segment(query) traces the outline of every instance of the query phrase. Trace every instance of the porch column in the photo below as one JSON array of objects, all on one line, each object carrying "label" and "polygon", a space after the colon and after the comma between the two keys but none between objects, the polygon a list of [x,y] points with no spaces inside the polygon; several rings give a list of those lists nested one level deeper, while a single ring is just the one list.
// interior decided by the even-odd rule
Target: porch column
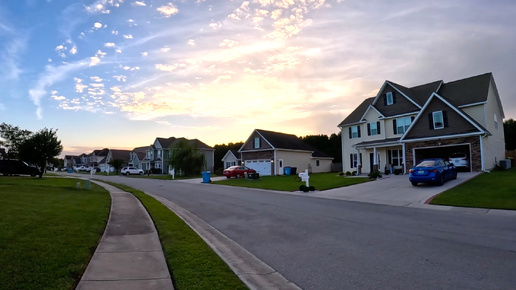
[{"label": "porch column", "polygon": [[362,173],[362,167],[360,155],[360,149],[357,149],[357,173],[358,175]]},{"label": "porch column", "polygon": [[406,150],[405,143],[402,143],[402,153],[403,169],[403,174],[406,174],[407,173],[406,166]]},{"label": "porch column", "polygon": [[376,147],[373,147],[373,169],[371,170],[376,171],[380,170],[379,169],[378,167],[377,152]]}]

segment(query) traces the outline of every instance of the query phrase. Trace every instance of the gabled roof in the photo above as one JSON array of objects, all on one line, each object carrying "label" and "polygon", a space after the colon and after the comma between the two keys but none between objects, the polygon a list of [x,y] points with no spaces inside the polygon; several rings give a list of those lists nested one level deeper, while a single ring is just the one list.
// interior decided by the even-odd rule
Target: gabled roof
[{"label": "gabled roof", "polygon": [[[493,79],[492,73],[484,74],[446,83],[440,80],[408,88],[390,81],[385,81],[377,96],[367,99],[360,105],[337,126],[340,127],[352,125],[362,122],[360,121],[367,109],[368,105],[375,105],[385,87],[389,85],[399,92],[413,103],[420,108],[425,105],[431,96],[435,93],[442,97],[446,98],[450,103],[459,108],[470,105],[486,103],[490,84],[496,89]],[[499,103],[499,107],[502,108],[501,104]],[[498,97],[497,103],[500,102]]]},{"label": "gabled roof", "polygon": [[120,159],[128,162],[130,154],[129,156],[130,151],[128,150],[111,149],[110,151],[111,151],[112,160],[116,159]]},{"label": "gabled roof", "polygon": [[183,137],[177,138],[176,137],[162,138],[159,137],[155,139],[159,142],[163,149],[167,149],[174,146],[176,144],[181,141],[185,141],[189,143],[191,146],[195,146],[199,149],[214,149],[201,141],[197,139],[187,139]]},{"label": "gabled roof", "polygon": [[[332,157],[316,149],[304,142],[295,135],[263,130],[259,129],[255,129],[255,132],[259,134],[273,149],[283,149],[290,150],[309,151],[313,152],[312,155],[314,157],[321,157],[330,158]],[[244,147],[249,140],[249,138],[242,146],[239,152],[242,152]]]},{"label": "gabled roof", "polygon": [[[455,105],[449,100],[443,97],[436,93],[433,93],[428,100],[405,133],[404,133],[400,139],[400,141],[406,140],[413,128],[414,128],[421,118],[421,116],[425,116],[426,114],[427,107],[431,104],[433,100],[438,99],[444,103],[448,108],[454,111],[475,128],[470,131],[461,132],[462,135],[469,135],[474,134],[472,135],[490,134],[486,129],[466,113]],[[441,138],[445,135],[440,135],[432,138]]]},{"label": "gabled roof", "polygon": [[370,97],[362,102],[355,110],[338,125],[338,127],[341,127],[345,125],[349,125],[353,124],[358,123],[360,122],[363,116],[371,104],[372,104],[376,97]]},{"label": "gabled roof", "polygon": [[237,160],[240,160],[241,158],[241,154],[236,150],[228,150],[222,159],[223,160],[225,160],[229,155],[233,155]]}]

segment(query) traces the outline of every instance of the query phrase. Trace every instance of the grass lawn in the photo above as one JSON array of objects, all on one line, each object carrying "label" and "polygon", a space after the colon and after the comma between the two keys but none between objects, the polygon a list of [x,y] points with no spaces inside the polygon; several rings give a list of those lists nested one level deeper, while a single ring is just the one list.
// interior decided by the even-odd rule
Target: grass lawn
[{"label": "grass lawn", "polygon": [[432,200],[430,204],[441,205],[446,205],[466,207],[488,208],[497,209],[505,209],[516,210],[516,168],[500,171],[493,171],[490,173],[484,173],[469,181],[468,182],[453,188],[439,195]]},{"label": "grass lawn", "polygon": [[175,289],[247,289],[246,285],[241,281],[212,249],[179,217],[160,202],[140,191],[130,187],[118,184],[109,183],[134,194],[143,204],[151,216],[156,226],[166,257],[173,279]]},{"label": "grass lawn", "polygon": [[73,289],[84,272],[105,228],[109,213],[111,200],[107,191],[100,187],[92,184],[89,190],[76,188],[77,179],[47,177],[42,179],[27,177],[0,177],[0,289]]},{"label": "grass lawn", "polygon": [[[233,178],[219,181],[214,181],[211,183],[218,184],[254,188],[266,189],[284,191],[295,191],[299,190],[299,186],[306,184],[296,175],[282,175],[280,176],[264,176],[257,180],[244,179],[244,178],[237,179]],[[319,190],[324,190],[348,186],[354,184],[366,182],[372,180],[365,177],[354,177],[340,176],[336,173],[319,173],[310,175],[309,184]]]}]

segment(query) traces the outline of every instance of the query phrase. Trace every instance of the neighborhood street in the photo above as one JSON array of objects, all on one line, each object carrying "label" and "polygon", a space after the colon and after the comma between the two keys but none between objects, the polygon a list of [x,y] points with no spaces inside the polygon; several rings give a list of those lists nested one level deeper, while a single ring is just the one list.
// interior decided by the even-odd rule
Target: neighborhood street
[{"label": "neighborhood street", "polygon": [[[233,240],[292,282],[304,289],[437,289],[512,289],[516,283],[516,231],[515,214],[487,214],[483,211],[434,209],[430,206],[423,207],[397,206],[319,197],[277,193],[268,191],[190,182],[96,175],[95,178],[123,184],[163,197],[184,208]],[[381,193],[381,181],[375,181],[378,185]],[[427,190],[419,187],[411,190]],[[334,190],[331,195],[339,195]]]}]

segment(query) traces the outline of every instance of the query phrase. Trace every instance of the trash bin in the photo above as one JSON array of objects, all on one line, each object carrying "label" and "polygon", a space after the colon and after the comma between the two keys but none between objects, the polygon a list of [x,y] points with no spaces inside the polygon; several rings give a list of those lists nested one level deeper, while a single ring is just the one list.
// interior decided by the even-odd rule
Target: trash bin
[{"label": "trash bin", "polygon": [[89,179],[85,181],[85,189],[89,190],[90,188],[90,180]]},{"label": "trash bin", "polygon": [[205,171],[203,172],[202,173],[203,183],[207,183],[211,182],[210,178],[211,176],[211,172],[209,171]]},{"label": "trash bin", "polygon": [[290,175],[291,173],[291,167],[287,166],[285,167],[284,168],[284,175]]},{"label": "trash bin", "polygon": [[71,169],[70,167],[68,170],[68,173],[72,173],[73,171],[72,167]]},{"label": "trash bin", "polygon": [[297,167],[291,167],[291,173],[290,171],[291,175],[296,175],[297,171]]}]

